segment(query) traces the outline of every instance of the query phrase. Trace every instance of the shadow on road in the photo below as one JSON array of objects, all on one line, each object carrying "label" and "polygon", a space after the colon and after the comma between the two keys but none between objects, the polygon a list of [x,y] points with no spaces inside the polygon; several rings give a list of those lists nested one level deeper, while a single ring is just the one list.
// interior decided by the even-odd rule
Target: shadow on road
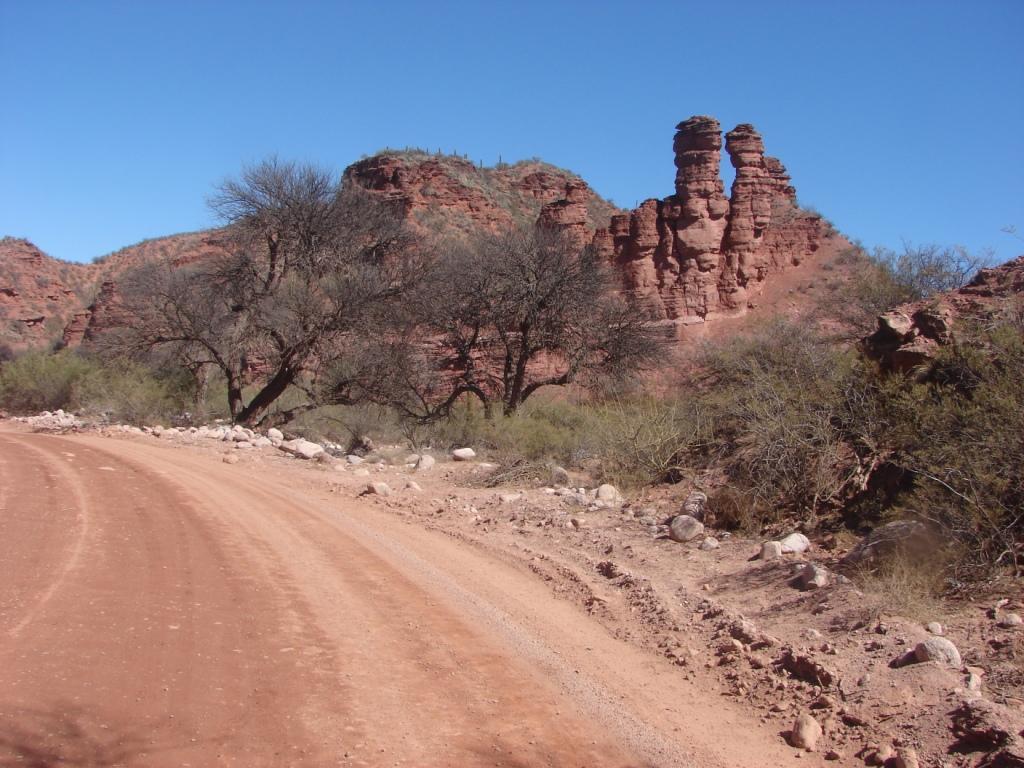
[{"label": "shadow on road", "polygon": [[136,759],[170,748],[171,744],[152,731],[132,731],[90,715],[75,706],[58,706],[52,711],[11,708],[0,705],[0,768],[48,768],[52,766],[72,766],[76,768],[96,768],[124,765]]}]

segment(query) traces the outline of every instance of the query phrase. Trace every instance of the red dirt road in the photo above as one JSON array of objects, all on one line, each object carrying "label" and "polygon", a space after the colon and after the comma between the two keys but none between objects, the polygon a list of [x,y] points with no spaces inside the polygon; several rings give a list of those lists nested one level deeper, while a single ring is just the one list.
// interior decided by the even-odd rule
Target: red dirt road
[{"label": "red dirt road", "polygon": [[0,436],[0,766],[228,766],[522,766],[775,765],[793,753],[761,735],[744,740],[746,719],[665,672],[662,663],[616,640],[572,605],[558,601],[536,579],[491,556],[305,482],[301,468],[252,473],[188,450],[98,437],[29,434],[3,426]]}]

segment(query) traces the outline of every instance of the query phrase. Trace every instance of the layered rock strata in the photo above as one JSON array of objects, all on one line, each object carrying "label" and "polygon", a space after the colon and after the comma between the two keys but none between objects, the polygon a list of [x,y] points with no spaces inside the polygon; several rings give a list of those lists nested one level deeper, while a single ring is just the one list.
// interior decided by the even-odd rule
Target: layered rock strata
[{"label": "layered rock strata", "polygon": [[778,159],[765,156],[762,138],[750,124],[741,124],[727,134],[725,148],[736,171],[730,197],[726,199],[720,172],[722,133],[717,119],[696,115],[678,125],[674,141],[676,193],[666,198],[647,200],[629,214],[613,216],[608,226],[595,232],[592,245],[621,271],[623,289],[654,319],[685,323],[701,322],[710,316],[742,314],[771,273],[799,263],[818,250],[831,229],[819,216],[799,210],[787,171]]}]

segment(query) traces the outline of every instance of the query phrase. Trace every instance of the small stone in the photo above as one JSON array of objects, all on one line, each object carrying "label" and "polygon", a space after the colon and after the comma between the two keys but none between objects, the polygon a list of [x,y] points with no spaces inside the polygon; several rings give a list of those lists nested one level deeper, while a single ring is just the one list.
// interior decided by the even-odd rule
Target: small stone
[{"label": "small stone", "polygon": [[435,465],[436,461],[434,457],[428,454],[421,454],[416,464],[416,471],[425,471],[430,469]]},{"label": "small stone", "polygon": [[824,754],[825,760],[832,761],[837,761],[842,759],[842,754],[834,749],[832,749]]},{"label": "small stone", "polygon": [[810,549],[810,542],[804,534],[800,533],[793,533],[783,538],[779,543],[781,544],[783,553],[802,553]]},{"label": "small stone", "polygon": [[692,540],[704,533],[704,524],[689,515],[679,515],[671,520],[669,527],[669,535],[672,540],[679,542],[687,542]]},{"label": "small stone", "polygon": [[926,625],[926,629],[929,633],[933,635],[940,636],[944,634],[944,630],[942,625],[938,622],[931,622]]},{"label": "small stone", "polygon": [[465,447],[467,448],[459,448],[452,451],[451,454],[454,461],[470,461],[476,457],[476,452],[471,448]]},{"label": "small stone", "polygon": [[236,464],[240,461],[238,455],[234,454],[227,454],[222,457],[222,461],[227,464]]},{"label": "small stone", "polygon": [[414,492],[421,492],[422,490],[421,486],[414,481],[410,480],[405,483],[405,489]]},{"label": "small stone", "polygon": [[358,455],[352,454],[346,455],[346,461],[351,465],[358,465],[363,463],[364,459]]},{"label": "small stone", "polygon": [[825,587],[829,584],[829,572],[823,567],[813,563],[807,563],[802,568],[798,577],[799,583],[802,590],[807,591],[814,590]]},{"label": "small stone", "polygon": [[943,637],[932,637],[917,644],[914,649],[914,657],[919,662],[935,661],[948,666],[959,668],[962,662],[959,651],[951,641]]},{"label": "small stone", "polygon": [[794,722],[790,735],[790,742],[792,746],[809,751],[814,751],[818,741],[822,734],[822,728],[814,717],[805,712],[800,714]]},{"label": "small stone", "polygon": [[720,548],[720,544],[716,538],[708,536],[704,539],[699,546],[699,549],[703,551],[712,551]]},{"label": "small stone", "polygon": [[608,502],[615,502],[620,500],[621,496],[616,487],[610,484],[603,484],[596,489],[596,498],[601,501]]},{"label": "small stone", "polygon": [[503,494],[499,495],[499,502],[504,505],[516,503],[522,499],[522,495],[518,493],[511,493],[509,494]]},{"label": "small stone", "polygon": [[367,484],[366,489],[364,493],[374,495],[383,496],[385,497],[391,495],[391,489],[386,482],[372,482]]},{"label": "small stone", "polygon": [[271,440],[284,441],[284,434],[279,430],[275,428],[271,428],[267,430],[266,437]]},{"label": "small stone", "polygon": [[783,553],[782,544],[777,541],[769,541],[762,544],[761,551],[759,556],[761,560],[771,560],[779,558]]}]

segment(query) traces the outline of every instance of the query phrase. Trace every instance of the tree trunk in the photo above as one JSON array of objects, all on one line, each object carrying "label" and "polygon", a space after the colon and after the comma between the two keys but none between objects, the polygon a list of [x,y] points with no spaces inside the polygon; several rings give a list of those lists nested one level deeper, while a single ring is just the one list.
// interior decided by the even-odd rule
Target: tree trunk
[{"label": "tree trunk", "polygon": [[291,385],[295,379],[297,372],[288,365],[281,367],[248,404],[233,418],[236,422],[252,427],[256,424],[267,410],[285,391]]},{"label": "tree trunk", "polygon": [[239,377],[233,373],[228,373],[228,390],[229,412],[233,421],[238,421],[238,415],[242,409],[243,405],[243,401],[242,388]]}]

